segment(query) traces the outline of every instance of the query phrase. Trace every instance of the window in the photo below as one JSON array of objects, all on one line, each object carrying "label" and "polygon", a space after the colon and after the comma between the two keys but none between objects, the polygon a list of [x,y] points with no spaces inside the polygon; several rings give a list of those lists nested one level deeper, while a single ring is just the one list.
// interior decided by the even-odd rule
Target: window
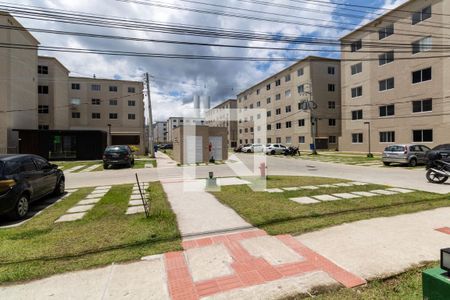
[{"label": "window", "polygon": [[393,89],[395,84],[394,83],[394,78],[391,78],[387,79],[379,81],[379,91],[384,91],[388,90]]},{"label": "window", "polygon": [[337,142],[337,137],[335,136],[329,136],[328,140],[329,144],[336,144]]},{"label": "window", "polygon": [[81,100],[80,99],[76,99],[74,98],[70,100],[70,104],[74,106],[79,106],[81,104]]},{"label": "window", "polygon": [[256,104],[256,107],[261,107],[261,103],[259,100]]},{"label": "window", "polygon": [[298,93],[304,93],[304,85],[300,85],[296,88],[298,89]]},{"label": "window", "polygon": [[305,119],[299,119],[298,122],[298,126],[300,127],[304,127],[305,125]]},{"label": "window", "polygon": [[287,128],[291,128],[292,126],[292,122],[290,121],[288,121],[285,123],[286,127]]},{"label": "window", "polygon": [[256,92],[257,95],[261,94],[260,93],[260,89],[257,89]]},{"label": "window", "polygon": [[252,105],[251,103],[249,106],[250,109],[253,109],[254,107],[253,103]]},{"label": "window", "polygon": [[292,138],[291,137],[287,137],[285,138],[286,144],[291,144],[292,140]]},{"label": "window", "polygon": [[301,68],[297,70],[297,76],[299,76],[299,77],[304,75],[304,70],[305,69]]},{"label": "window", "polygon": [[245,128],[244,132],[245,130],[245,133],[248,133],[248,128]]},{"label": "window", "polygon": [[394,61],[394,51],[392,50],[390,51],[389,51],[379,55],[379,64],[380,66],[383,65],[390,63]]},{"label": "window", "polygon": [[128,93],[135,93],[135,87],[128,87]]},{"label": "window", "polygon": [[413,142],[433,142],[433,130],[431,129],[428,129],[424,130],[413,130]]},{"label": "window", "polygon": [[48,74],[48,66],[38,65],[38,74]]},{"label": "window", "polygon": [[363,119],[363,110],[354,110],[356,111],[352,111],[352,120],[358,120]]},{"label": "window", "polygon": [[271,138],[267,138],[267,143],[271,143]]},{"label": "window", "polygon": [[116,113],[110,113],[109,115],[109,119],[118,119],[118,114]]},{"label": "window", "polygon": [[276,98],[275,96],[276,100],[280,100],[281,98],[281,94],[276,94]]},{"label": "window", "polygon": [[328,119],[328,125],[331,127],[335,127],[336,125],[336,119]]},{"label": "window", "polygon": [[362,72],[362,62],[355,64],[351,66],[351,75],[354,75]]},{"label": "window", "polygon": [[352,136],[352,143],[355,144],[363,143],[363,133],[353,133]]},{"label": "window", "polygon": [[395,132],[393,131],[388,131],[386,132],[381,132],[379,133],[380,137],[380,143],[391,143],[395,142]]},{"label": "window", "polygon": [[292,112],[291,111],[291,106],[289,105],[290,106],[286,106],[285,109],[286,113]]},{"label": "window", "polygon": [[137,103],[133,100],[128,100],[128,106],[135,106],[136,104]]},{"label": "window", "polygon": [[389,36],[394,34],[394,24],[392,23],[383,28],[379,30],[379,40],[381,40]]},{"label": "window", "polygon": [[281,143],[281,137],[276,137],[276,143]]},{"label": "window", "polygon": [[101,119],[101,114],[99,113],[93,113],[91,114],[92,118],[93,119]]},{"label": "window", "polygon": [[36,167],[32,159],[30,158],[26,158],[22,160],[21,161],[21,169],[19,169],[23,172],[31,171],[35,171],[36,169]]},{"label": "window", "polygon": [[289,82],[291,79],[291,75],[289,74],[285,76],[285,82]]},{"label": "window", "polygon": [[109,100],[109,105],[113,106],[117,106],[118,105],[118,101],[116,99],[113,99]]},{"label": "window", "polygon": [[267,111],[267,117],[271,117],[271,111]]},{"label": "window", "polygon": [[128,119],[131,120],[135,120],[136,119],[136,115],[134,114],[128,114]]},{"label": "window", "polygon": [[352,42],[351,45],[351,52],[355,52],[360,49],[362,48],[362,41],[360,38],[360,40]]},{"label": "window", "polygon": [[412,107],[413,113],[424,112],[431,112],[432,110],[432,99],[424,99],[426,100],[421,100],[413,101],[412,103]]},{"label": "window", "polygon": [[335,101],[328,101],[328,109],[335,109],[336,108],[336,104]]},{"label": "window", "polygon": [[271,103],[271,99],[269,96],[266,100],[267,104],[270,104]]},{"label": "window", "polygon": [[414,25],[425,20],[432,17],[432,10],[431,6],[432,5],[428,6],[419,11],[412,13],[412,25]]},{"label": "window", "polygon": [[392,116],[395,115],[395,107],[392,103],[392,105],[380,106],[379,109],[379,116],[382,117]]},{"label": "window", "polygon": [[427,37],[426,37],[412,43],[412,54],[417,54],[415,53],[423,52],[427,51],[432,50],[432,40],[431,36]]},{"label": "window", "polygon": [[276,123],[276,129],[281,129],[281,123]]},{"label": "window", "polygon": [[333,75],[335,75],[335,67],[331,66],[329,66],[328,69],[328,74]]},{"label": "window", "polygon": [[272,130],[272,128],[271,124],[269,124],[268,123],[267,128],[268,131]]},{"label": "window", "polygon": [[330,92],[334,92],[335,90],[335,84],[328,84],[328,91]]},{"label": "window", "polygon": [[91,91],[99,91],[101,90],[101,86],[98,84],[92,84],[91,87]]},{"label": "window", "polygon": [[285,96],[286,98],[291,97],[291,90],[286,90],[285,92]]},{"label": "window", "polygon": [[279,80],[278,78],[275,82],[276,87],[277,86],[280,86],[281,82],[280,78]]},{"label": "window", "polygon": [[357,87],[353,88],[351,90],[351,97],[354,98],[362,96],[363,92],[362,86]]},{"label": "window", "polygon": [[428,68],[412,72],[412,83],[418,83],[431,80],[432,78],[432,67]]},{"label": "window", "polygon": [[40,85],[38,87],[38,94],[48,94],[49,90],[48,86]]},{"label": "window", "polygon": [[80,112],[72,112],[72,118],[75,119],[80,119]]},{"label": "window", "polygon": [[38,129],[41,130],[49,130],[49,125],[38,125]]},{"label": "window", "polygon": [[91,99],[91,104],[94,105],[100,105],[101,104],[101,100],[99,99],[93,98],[95,99]]},{"label": "window", "polygon": [[38,105],[38,113],[41,114],[48,114],[49,112],[49,106],[47,105]]},{"label": "window", "polygon": [[276,111],[276,115],[280,115],[281,113],[281,108],[277,108]]},{"label": "window", "polygon": [[300,144],[304,144],[305,142],[305,136],[299,136],[299,142]]},{"label": "window", "polygon": [[117,86],[109,86],[109,91],[112,92],[117,92],[118,90]]},{"label": "window", "polygon": [[270,90],[271,88],[271,84],[267,84],[266,86],[266,90]]},{"label": "window", "polygon": [[72,83],[71,86],[72,90],[80,90],[80,84],[78,83]]}]

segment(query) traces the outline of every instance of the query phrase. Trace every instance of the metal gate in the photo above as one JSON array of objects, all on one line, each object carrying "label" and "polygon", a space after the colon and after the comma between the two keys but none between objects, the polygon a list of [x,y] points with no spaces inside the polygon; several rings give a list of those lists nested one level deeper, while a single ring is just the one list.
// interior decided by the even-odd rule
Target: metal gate
[{"label": "metal gate", "polygon": [[203,141],[201,136],[187,136],[184,148],[184,151],[185,163],[190,164],[199,163],[203,162]]}]

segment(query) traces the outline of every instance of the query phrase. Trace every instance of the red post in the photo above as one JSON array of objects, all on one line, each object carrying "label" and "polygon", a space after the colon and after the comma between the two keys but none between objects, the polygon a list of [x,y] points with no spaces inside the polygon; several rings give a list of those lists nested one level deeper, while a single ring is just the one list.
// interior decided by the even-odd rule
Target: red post
[{"label": "red post", "polygon": [[266,164],[263,162],[262,162],[259,167],[260,171],[260,173],[261,177],[265,177],[266,175]]}]

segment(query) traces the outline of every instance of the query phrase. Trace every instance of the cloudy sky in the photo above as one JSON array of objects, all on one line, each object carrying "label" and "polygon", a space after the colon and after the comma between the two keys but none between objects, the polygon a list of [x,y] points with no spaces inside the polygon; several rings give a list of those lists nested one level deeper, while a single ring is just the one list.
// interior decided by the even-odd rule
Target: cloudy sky
[{"label": "cloudy sky", "polygon": [[[297,0],[94,0],[78,0],[74,1],[62,0],[4,0],[0,5],[12,5],[24,7],[31,6],[112,17],[118,20],[133,19],[148,22],[155,22],[238,31],[246,31],[272,34],[280,38],[287,36],[302,38],[307,37],[337,39],[357,24],[361,24],[385,11],[351,6],[336,5],[336,3],[359,5],[367,5],[380,8],[392,8],[406,0],[313,0],[309,1]],[[275,62],[184,60],[180,59],[110,56],[40,51],[41,55],[55,56],[72,71],[71,76],[91,76],[95,73],[97,77],[142,80],[144,72],[149,72],[152,77],[151,83],[154,120],[165,120],[170,116],[182,115],[183,110],[192,107],[192,98],[194,94],[212,96],[213,106],[225,99],[234,98],[241,91],[294,62]],[[57,35],[46,33],[32,33],[44,46],[53,46],[152,53],[252,57],[284,57],[300,59],[308,55],[321,55],[339,58],[340,53],[327,51],[335,49],[330,47],[320,48],[316,45],[290,44],[183,35],[176,35],[166,33],[86,26],[17,17],[25,27],[92,33],[115,36],[136,37],[142,39],[156,39],[247,46],[280,47],[299,50],[277,50],[230,48],[206,46],[190,46],[173,44],[137,41],[92,38],[69,35]],[[160,7],[170,5],[175,8]],[[199,13],[199,10],[211,13]],[[242,16],[233,17],[229,14]]]}]

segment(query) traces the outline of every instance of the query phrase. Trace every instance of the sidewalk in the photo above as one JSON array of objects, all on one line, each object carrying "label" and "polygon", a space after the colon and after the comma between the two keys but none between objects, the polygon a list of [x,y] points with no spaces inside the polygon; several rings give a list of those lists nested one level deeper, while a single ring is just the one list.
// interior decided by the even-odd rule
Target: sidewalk
[{"label": "sidewalk", "polygon": [[155,157],[157,160],[157,167],[160,168],[176,167],[177,166],[177,162],[173,160],[166,154],[160,151],[158,151],[155,153]]}]

